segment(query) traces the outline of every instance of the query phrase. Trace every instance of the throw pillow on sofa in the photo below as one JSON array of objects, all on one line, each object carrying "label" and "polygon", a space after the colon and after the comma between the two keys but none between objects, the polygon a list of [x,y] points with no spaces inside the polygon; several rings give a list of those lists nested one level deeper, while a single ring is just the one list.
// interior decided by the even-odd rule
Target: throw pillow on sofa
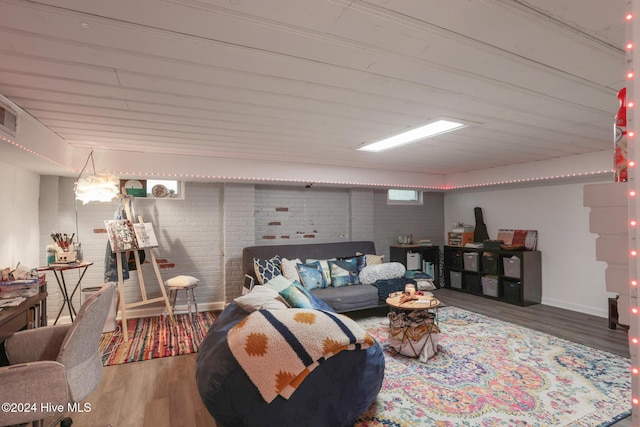
[{"label": "throw pillow on sofa", "polygon": [[374,265],[368,265],[360,272],[359,277],[361,283],[366,284],[372,284],[379,280],[384,280],[395,279],[404,277],[406,270],[405,266],[401,263],[395,262],[389,262],[391,263],[386,263]]},{"label": "throw pillow on sofa", "polygon": [[309,265],[313,264],[317,262],[319,263],[323,273],[325,281],[327,286],[330,286],[332,283],[332,279],[328,262],[334,260],[337,258],[332,258],[330,259],[324,259],[320,260],[316,259],[306,259],[305,264]]},{"label": "throw pillow on sofa", "polygon": [[278,293],[283,297],[290,307],[297,308],[315,308],[311,296],[308,292],[302,285],[295,281],[288,287]]},{"label": "throw pillow on sofa", "polygon": [[357,262],[356,258],[351,258],[349,259],[345,259],[333,261],[329,261],[329,265],[331,269],[332,283],[334,287],[339,287],[356,284],[360,283],[357,270]]},{"label": "throw pillow on sofa", "polygon": [[302,264],[302,261],[298,258],[290,260],[284,257],[281,262],[281,267],[280,265],[281,272],[283,276],[290,280],[300,280],[299,276],[298,271],[296,267],[298,264]]},{"label": "throw pillow on sofa", "polygon": [[365,264],[366,266],[383,264],[385,256],[385,255],[366,254],[365,257]]},{"label": "throw pillow on sofa", "polygon": [[255,286],[248,294],[235,298],[234,301],[241,307],[248,312],[265,309],[286,309],[288,306],[282,297],[275,291],[271,288],[266,286]]},{"label": "throw pillow on sofa", "polygon": [[263,284],[271,279],[276,276],[281,275],[280,267],[281,263],[281,257],[277,255],[268,260],[254,258],[254,269],[256,277],[259,283]]},{"label": "throw pillow on sofa", "polygon": [[318,288],[327,288],[326,280],[323,273],[319,262],[315,261],[317,262],[310,264],[300,264],[296,265],[296,268],[300,277],[300,280],[305,287],[310,290]]},{"label": "throw pillow on sofa", "polygon": [[285,289],[291,285],[294,281],[288,279],[282,275],[278,275],[264,284],[265,287],[269,287],[277,293]]}]

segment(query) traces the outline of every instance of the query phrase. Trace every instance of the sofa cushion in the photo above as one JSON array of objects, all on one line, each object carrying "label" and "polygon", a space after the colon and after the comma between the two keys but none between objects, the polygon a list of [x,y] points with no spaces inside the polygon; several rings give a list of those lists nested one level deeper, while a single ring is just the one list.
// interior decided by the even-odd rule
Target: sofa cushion
[{"label": "sofa cushion", "polygon": [[234,301],[242,308],[248,312],[265,309],[287,309],[288,306],[279,294],[271,288],[259,285],[254,287],[250,292],[245,295],[235,298]]},{"label": "sofa cushion", "polygon": [[319,259],[321,260],[309,258],[305,260],[307,265],[313,264],[317,262],[319,263],[323,273],[326,284],[329,287],[332,283],[332,279],[329,265],[329,261],[335,260],[335,258],[327,259]]},{"label": "sofa cushion", "polygon": [[280,267],[282,275],[286,278],[290,280],[300,280],[299,274],[296,268],[297,264],[302,264],[302,262],[299,258],[291,259],[283,258],[281,262],[281,266]]},{"label": "sofa cushion", "polygon": [[281,274],[280,268],[281,260],[280,256],[277,255],[268,260],[262,259],[254,258],[254,266],[256,278],[257,278],[259,283],[262,284]]},{"label": "sofa cushion", "polygon": [[362,284],[373,284],[378,280],[395,279],[404,277],[406,270],[405,266],[403,264],[396,262],[391,262],[375,265],[367,265],[360,273],[359,278]]},{"label": "sofa cushion", "polygon": [[310,290],[318,288],[326,288],[326,281],[319,262],[316,262],[311,264],[297,264],[296,268],[298,271],[300,277],[300,281],[306,288]]},{"label": "sofa cushion", "polygon": [[282,275],[280,275],[273,278],[263,285],[272,289],[277,293],[285,289],[291,285],[294,281],[288,279]]},{"label": "sofa cushion", "polygon": [[371,265],[378,265],[383,263],[384,261],[385,255],[366,254],[365,257],[365,264],[366,266]]},{"label": "sofa cushion", "polygon": [[304,287],[297,282],[293,282],[289,287],[279,292],[279,293],[285,300],[290,307],[297,308],[314,308],[314,305],[312,301],[312,297]]},{"label": "sofa cushion", "polygon": [[371,285],[353,285],[355,286],[329,287],[322,289],[315,289],[311,291],[312,295],[328,304],[331,308],[337,312],[344,312],[367,308],[375,307],[379,304],[378,291],[376,287]]},{"label": "sofa cushion", "polygon": [[360,283],[357,270],[357,262],[356,258],[348,258],[350,259],[345,259],[333,261],[329,261],[329,265],[331,269],[332,281],[334,287],[338,287],[356,284]]}]

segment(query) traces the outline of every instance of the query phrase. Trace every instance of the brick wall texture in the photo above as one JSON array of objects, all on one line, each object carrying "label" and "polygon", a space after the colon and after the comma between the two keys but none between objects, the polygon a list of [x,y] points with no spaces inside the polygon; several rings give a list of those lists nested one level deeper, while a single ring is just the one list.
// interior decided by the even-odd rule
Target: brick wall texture
[{"label": "brick wall texture", "polygon": [[[135,215],[153,224],[159,245],[153,250],[158,260],[162,281],[177,275],[190,275],[200,279],[196,294],[200,310],[220,308],[241,293],[243,279],[241,263],[242,249],[247,246],[267,244],[297,244],[360,240],[374,240],[378,254],[389,254],[389,245],[395,243],[398,234],[411,234],[416,238],[430,238],[437,245],[443,244],[444,197],[442,193],[425,193],[423,206],[387,205],[384,190],[259,185],[235,183],[214,183],[186,182],[183,199],[152,199],[138,198],[134,200]],[[85,261],[93,262],[82,281],[82,287],[99,287],[104,281],[107,236],[104,232],[104,221],[112,218],[122,207],[117,200],[105,203],[94,202],[84,205],[74,200],[73,191],[74,178],[43,177],[41,184],[42,190],[40,207],[41,265],[46,263],[45,248],[50,242],[50,232],[76,233],[82,246]],[[53,274],[48,272],[48,319],[53,322],[61,306],[60,293]],[[142,268],[142,277],[148,299],[161,295],[157,278],[147,256]],[[123,288],[127,304],[141,299],[140,282],[136,271],[132,271]],[[159,314],[163,306],[156,304],[128,310],[128,317]],[[73,288],[80,272],[72,270],[65,273],[68,288]],[[186,309],[186,300],[181,294],[176,304],[178,313]],[[80,305],[80,289],[73,298],[77,309]],[[69,316],[66,309],[61,316]]]}]

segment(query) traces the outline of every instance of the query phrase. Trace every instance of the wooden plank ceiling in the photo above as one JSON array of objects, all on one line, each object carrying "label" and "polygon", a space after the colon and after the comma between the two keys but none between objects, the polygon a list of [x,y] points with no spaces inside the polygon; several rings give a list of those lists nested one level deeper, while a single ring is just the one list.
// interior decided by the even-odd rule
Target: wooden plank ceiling
[{"label": "wooden plank ceiling", "polygon": [[[619,0],[267,0],[94,0],[0,0],[0,92],[72,145],[87,148],[291,162],[448,174],[611,149],[613,118],[618,106],[616,91],[624,86],[625,1]],[[426,123],[437,117],[459,119],[470,125],[462,130],[381,153],[358,152],[357,147]]]}]

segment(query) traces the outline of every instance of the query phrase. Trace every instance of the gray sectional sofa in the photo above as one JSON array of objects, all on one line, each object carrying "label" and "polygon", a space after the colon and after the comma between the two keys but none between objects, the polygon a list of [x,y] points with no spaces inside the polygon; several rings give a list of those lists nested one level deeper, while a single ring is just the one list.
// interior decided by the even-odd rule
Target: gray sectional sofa
[{"label": "gray sectional sofa", "polygon": [[[325,243],[299,244],[252,246],[243,249],[243,273],[256,279],[253,259],[270,259],[277,255],[289,259],[299,258],[303,260],[308,259],[319,259],[342,258],[354,256],[358,253],[363,254],[376,254],[374,242],[370,241],[343,241],[345,242]],[[380,300],[378,288],[372,285],[359,284],[335,288],[331,287],[310,290],[312,294],[325,302],[337,312],[341,313],[379,307],[385,305],[384,301]]]}]

